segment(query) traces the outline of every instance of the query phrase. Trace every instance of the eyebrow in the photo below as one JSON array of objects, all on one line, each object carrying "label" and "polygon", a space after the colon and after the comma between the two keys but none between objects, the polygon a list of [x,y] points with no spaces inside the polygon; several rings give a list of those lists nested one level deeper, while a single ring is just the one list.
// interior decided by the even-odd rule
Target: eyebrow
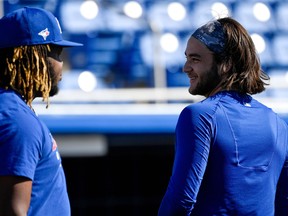
[{"label": "eyebrow", "polygon": [[186,51],[185,54],[184,52],[185,56],[194,57],[199,57],[200,59],[201,55],[195,53],[191,53],[188,55],[187,55]]}]

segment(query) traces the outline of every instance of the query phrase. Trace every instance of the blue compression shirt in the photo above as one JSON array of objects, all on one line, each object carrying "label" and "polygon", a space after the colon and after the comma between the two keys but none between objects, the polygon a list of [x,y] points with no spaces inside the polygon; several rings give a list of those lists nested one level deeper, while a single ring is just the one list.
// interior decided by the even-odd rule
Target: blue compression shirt
[{"label": "blue compression shirt", "polygon": [[[249,96],[230,91],[223,91],[198,103],[187,106],[180,114],[176,129],[175,156],[172,175],[158,212],[158,216],[179,216],[183,215],[204,216],[220,216],[230,215],[245,216],[249,215],[258,216],[274,216],[275,212],[279,215],[288,215],[288,168],[287,164],[288,138],[288,128],[286,123],[281,119],[273,111]],[[277,185],[280,181],[285,183],[277,191]],[[276,190],[279,196],[275,205]]]},{"label": "blue compression shirt", "polygon": [[38,118],[32,110],[25,103],[18,94],[10,90],[4,90],[0,88],[0,176],[23,176],[33,180],[31,199],[28,216],[70,216],[70,205],[67,193],[65,175],[61,163],[61,158],[59,154],[56,142],[53,138],[48,129]]}]

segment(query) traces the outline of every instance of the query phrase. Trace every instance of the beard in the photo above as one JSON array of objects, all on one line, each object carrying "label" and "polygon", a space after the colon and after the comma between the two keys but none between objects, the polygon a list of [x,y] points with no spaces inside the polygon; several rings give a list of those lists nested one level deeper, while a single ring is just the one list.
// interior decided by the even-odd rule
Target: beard
[{"label": "beard", "polygon": [[[48,71],[49,79],[51,82],[51,88],[49,92],[49,97],[56,96],[54,95],[58,94],[59,90],[58,83],[59,81],[55,71],[52,66],[50,62],[49,61],[47,65]],[[41,97],[43,96],[41,91],[40,90],[35,92],[35,97]],[[48,85],[48,83],[44,84],[47,85]]]},{"label": "beard", "polygon": [[58,79],[56,75],[55,74],[55,70],[54,72],[53,68],[50,68],[49,72],[51,83],[51,88],[49,94],[50,98],[51,97],[57,94],[58,94],[59,90],[58,83]]},{"label": "beard", "polygon": [[59,91],[59,87],[57,86],[52,86],[50,91],[49,94],[50,97],[57,95]]},{"label": "beard", "polygon": [[195,88],[189,88],[189,93],[193,95],[200,95],[205,96],[212,92],[217,86],[220,83],[221,79],[220,75],[218,73],[218,69],[216,64],[214,63],[211,68],[211,69],[202,74],[204,75],[200,77],[200,79]]}]

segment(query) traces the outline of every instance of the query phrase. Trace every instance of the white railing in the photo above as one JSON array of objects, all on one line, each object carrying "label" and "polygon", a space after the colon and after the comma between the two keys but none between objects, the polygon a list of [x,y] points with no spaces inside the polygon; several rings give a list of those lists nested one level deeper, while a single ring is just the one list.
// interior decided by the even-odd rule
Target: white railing
[{"label": "white railing", "polygon": [[[46,104],[39,98],[34,101],[33,104],[34,109],[40,114],[76,114],[80,115],[91,114],[146,114],[177,114],[188,104],[197,102],[205,98],[203,97],[190,95],[188,91],[188,87],[182,88],[164,88],[158,89],[154,88],[132,89],[99,89],[89,93],[78,90],[61,90],[58,95],[50,98],[50,104],[47,110],[46,108]],[[255,96],[255,98],[266,105],[271,108],[276,112],[281,113],[288,113],[288,86],[279,84],[277,85],[271,85],[265,92]],[[286,91],[287,88],[287,94],[283,93],[281,97],[275,97],[275,91]]]}]

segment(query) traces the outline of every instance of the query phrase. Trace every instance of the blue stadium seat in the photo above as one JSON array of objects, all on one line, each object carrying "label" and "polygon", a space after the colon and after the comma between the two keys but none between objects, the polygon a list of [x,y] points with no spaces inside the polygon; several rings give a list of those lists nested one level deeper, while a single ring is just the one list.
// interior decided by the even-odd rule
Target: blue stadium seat
[{"label": "blue stadium seat", "polygon": [[125,31],[140,31],[147,30],[148,26],[145,20],[146,19],[141,18],[135,19],[128,17],[121,11],[116,10],[112,8],[105,8],[103,14],[104,12],[104,22],[106,26],[108,31],[122,32]]},{"label": "blue stadium seat", "polygon": [[[216,1],[196,1],[191,3],[191,9],[189,15],[189,19],[191,20],[192,26],[189,28],[197,28],[201,26],[207,22],[216,18],[223,17],[221,16],[226,16],[231,13],[231,3],[230,1],[226,1],[221,4],[225,4],[226,8],[226,9],[217,10],[217,11],[213,8],[212,7],[215,2]],[[213,13],[215,13],[216,17],[214,17]]]},{"label": "blue stadium seat", "polygon": [[62,24],[62,28],[66,30],[70,33],[76,34],[87,33],[93,31],[106,30],[106,25],[104,20],[103,11],[99,10],[97,17],[91,20],[88,20],[83,17],[80,13],[79,9],[81,5],[82,1],[66,1],[61,4],[60,9],[60,19]]},{"label": "blue stadium seat", "polygon": [[[147,8],[147,20],[152,28],[158,29],[160,31],[178,31],[190,29],[192,24],[191,21],[187,15],[188,11],[186,13],[186,17],[182,20],[176,21],[170,18],[167,12],[167,9],[170,2],[168,1],[156,1]],[[187,11],[188,7],[188,6],[184,4],[183,5]]]},{"label": "blue stadium seat", "polygon": [[[248,31],[261,33],[275,31],[276,27],[273,10],[268,2],[266,5],[270,11],[270,19],[264,22],[265,21],[260,21],[255,17],[253,12],[253,8],[257,2],[249,1],[237,1],[239,2],[235,3],[233,13],[233,17],[241,23]],[[264,11],[260,11],[261,14]]]},{"label": "blue stadium seat", "polygon": [[288,33],[278,33],[277,35],[276,33],[272,39],[272,55],[275,57],[275,61],[276,65],[274,66],[287,66],[288,68]]},{"label": "blue stadium seat", "polygon": [[275,8],[275,17],[276,23],[278,30],[288,32],[288,2],[286,1],[281,1],[279,0]]},{"label": "blue stadium seat", "polygon": [[260,56],[261,63],[263,67],[270,67],[274,65],[275,63],[275,61],[272,48],[271,41],[271,37],[268,37],[262,34],[258,34],[264,39],[265,45],[265,50],[263,52],[259,53],[259,58]]}]

